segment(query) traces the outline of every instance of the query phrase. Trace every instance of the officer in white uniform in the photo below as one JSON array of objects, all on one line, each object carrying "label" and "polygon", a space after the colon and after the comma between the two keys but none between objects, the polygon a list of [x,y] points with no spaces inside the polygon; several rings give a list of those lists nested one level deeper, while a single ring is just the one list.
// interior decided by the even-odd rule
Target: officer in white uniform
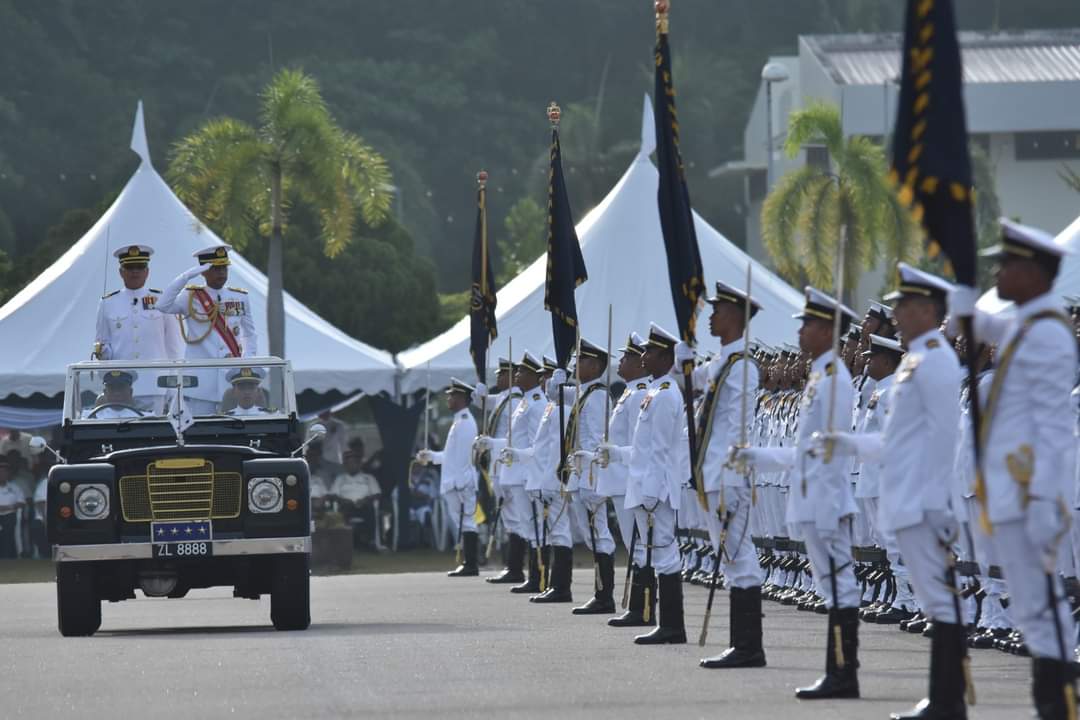
[{"label": "officer in white uniform", "polygon": [[[181,358],[184,354],[177,318],[156,311],[156,307],[162,295],[160,290],[146,287],[149,271],[149,260],[155,250],[147,245],[131,245],[119,248],[112,254],[119,260],[119,272],[125,288],[104,295],[99,303],[93,356],[100,360],[122,360],[143,361]],[[155,378],[146,373],[138,382],[134,390],[135,402],[141,409],[159,414],[163,411],[164,392],[157,388]]]},{"label": "officer in white uniform", "polygon": [[528,576],[524,582],[512,587],[510,592],[520,594],[536,594],[547,587],[542,583],[541,560],[546,551],[541,547],[542,533],[538,507],[526,493],[525,486],[531,475],[531,463],[515,462],[503,456],[502,451],[508,447],[522,450],[531,448],[540,420],[546,406],[546,399],[539,385],[543,365],[527,350],[516,367],[513,384],[521,390],[522,396],[513,409],[507,435],[488,439],[489,449],[500,465],[499,482],[504,494],[503,514],[509,511],[507,529],[529,540]]},{"label": "officer in white uniform", "polygon": [[966,655],[966,630],[952,566],[952,545],[957,539],[958,525],[950,509],[950,483],[945,481],[953,469],[959,426],[960,365],[952,347],[939,329],[945,316],[946,299],[953,286],[937,277],[900,262],[898,290],[885,299],[895,303],[893,314],[908,350],[897,371],[888,413],[882,433],[835,434],[836,453],[856,453],[865,461],[882,460],[882,476],[879,518],[883,533],[893,533],[922,610],[934,624],[930,672],[930,694],[911,713],[893,714],[892,718],[965,718],[963,659]]},{"label": "officer in white uniform", "polygon": [[231,369],[227,374],[227,380],[232,386],[236,403],[236,406],[224,413],[234,417],[253,417],[269,415],[272,411],[260,404],[264,399],[261,383],[265,378],[265,372],[262,368],[254,367],[244,367]]},{"label": "officer in white uniform", "polygon": [[[492,408],[491,415],[487,418],[484,434],[477,438],[475,450],[479,457],[487,459],[487,470],[500,504],[499,517],[508,535],[507,567],[497,575],[485,578],[486,582],[494,584],[518,584],[525,581],[524,569],[528,546],[525,517],[525,509],[513,501],[509,488],[501,483],[503,465],[497,461],[497,455],[491,451],[490,439],[495,438],[505,441],[513,414],[522,397],[522,391],[513,383],[514,367],[510,359],[500,358],[496,378],[497,394],[487,400]],[[487,391],[483,384],[477,384],[473,402],[484,404]]]},{"label": "officer in white uniform", "polygon": [[856,511],[846,458],[814,452],[815,434],[850,428],[853,388],[849,370],[832,351],[836,314],[840,314],[839,328],[842,334],[855,316],[852,311],[816,288],[807,287],[804,311],[794,317],[802,320],[799,336],[800,348],[812,358],[809,377],[803,392],[794,446],[779,448],[751,448],[738,451],[736,459],[747,461],[759,470],[791,468],[786,520],[796,535],[803,538],[818,592],[824,597],[828,613],[826,674],[811,686],[795,691],[800,699],[858,698],[857,664],[859,589],[854,576],[851,543],[852,517]]},{"label": "officer in white uniform", "polygon": [[[227,287],[230,245],[215,245],[193,253],[200,265],[182,273],[166,288],[157,304],[157,309],[162,312],[181,316],[181,335],[186,345],[185,358],[190,360],[258,356],[258,339],[250,300],[246,290],[236,287]],[[216,415],[227,385],[223,373],[216,371],[198,372],[199,386],[185,390],[185,397],[193,415]],[[188,284],[189,280],[203,274],[205,285]]]},{"label": "officer in white uniform", "polygon": [[133,370],[110,370],[105,373],[103,379],[103,392],[101,401],[94,407],[83,410],[81,415],[82,419],[97,420],[112,420],[136,418],[145,414],[135,406],[133,394],[133,385],[138,379],[138,373]]},{"label": "officer in white uniform", "polygon": [[976,289],[963,287],[954,291],[949,304],[953,317],[974,316],[975,341],[998,346],[997,365],[982,416],[985,486],[977,488],[982,517],[971,523],[987,534],[1008,581],[1011,599],[1010,609],[1033,659],[1033,695],[1040,718],[1062,718],[1075,711],[1075,690],[1070,662],[1074,623],[1056,568],[1056,555],[1068,530],[1067,520],[1075,458],[1070,394],[1077,374],[1077,345],[1073,327],[1052,287],[1066,249],[1045,232],[1003,219],[1000,245],[990,249],[997,259],[996,282],[999,298],[1015,303],[1014,311],[994,316],[975,309]]},{"label": "officer in white uniform", "polygon": [[[695,472],[698,481],[704,484],[708,508],[704,515],[713,547],[718,549],[726,581],[730,589],[730,620],[732,645],[719,656],[703,659],[700,666],[711,668],[760,667],[766,664],[762,641],[761,587],[763,575],[751,538],[750,525],[752,498],[750,475],[729,463],[729,448],[749,444],[749,428],[752,423],[759,380],[757,364],[748,354],[744,338],[748,309],[751,319],[760,309],[761,305],[744,291],[717,281],[714,295],[706,301],[712,306],[710,332],[721,340],[721,353],[695,372],[694,386],[707,388],[706,396],[696,419],[700,465]],[[681,343],[677,350],[677,364],[681,365],[683,357],[690,348]]]},{"label": "officer in white uniform", "polygon": [[677,443],[684,441],[682,430],[685,419],[685,408],[674,361],[674,349],[679,339],[654,324],[650,328],[642,363],[653,379],[641,405],[630,447],[617,446],[609,442],[600,446],[609,459],[622,459],[630,466],[625,505],[634,509],[638,537],[645,540],[641,553],[635,552],[635,561],[641,557],[639,580],[641,585],[643,613],[651,614],[653,588],[658,587],[659,618],[657,627],[650,633],[635,637],[635,644],[684,644],[686,640],[680,558],[675,533],[675,522],[680,503],[682,482],[676,461]]},{"label": "officer in white uniform", "polygon": [[455,378],[446,392],[448,408],[454,416],[443,451],[420,450],[416,457],[421,464],[435,463],[442,466],[440,489],[452,530],[459,538],[458,545],[463,557],[462,565],[447,574],[452,577],[475,576],[479,575],[477,526],[474,518],[477,502],[477,473],[473,461],[472,450],[477,434],[477,425],[469,409],[473,387]]}]

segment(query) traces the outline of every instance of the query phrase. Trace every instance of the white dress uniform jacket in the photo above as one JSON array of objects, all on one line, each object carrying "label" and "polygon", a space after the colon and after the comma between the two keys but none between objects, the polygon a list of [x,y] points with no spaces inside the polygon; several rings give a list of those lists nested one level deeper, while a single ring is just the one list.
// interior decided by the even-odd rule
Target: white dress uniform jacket
[{"label": "white dress uniform jacket", "polygon": [[[873,391],[869,397],[860,422],[855,430],[860,434],[881,433],[889,413],[892,395],[891,391],[896,374],[885,377],[875,383]],[[882,473],[881,459],[858,462],[855,498],[862,499],[880,497],[880,481]]]},{"label": "white dress uniform jacket", "polygon": [[[558,493],[564,488],[558,476],[561,452],[559,423],[560,419],[558,400],[548,400],[545,405],[532,440],[533,455],[527,463],[529,475],[525,485],[526,490],[530,492]],[[570,408],[565,406],[563,414],[563,421],[568,420]]]},{"label": "white dress uniform jacket", "polygon": [[[511,429],[510,446],[516,449],[526,449],[531,447],[547,403],[544,395],[538,387],[524,392],[523,397],[517,403],[511,418]],[[525,486],[532,472],[533,462],[518,462],[504,467],[500,470],[500,485],[505,486]],[[492,453],[496,455],[508,443],[506,438],[495,438]]]},{"label": "white dress uniform jacket", "polygon": [[472,459],[472,447],[477,434],[477,424],[468,409],[462,409],[456,413],[448,434],[444,450],[431,452],[432,462],[442,466],[440,491],[443,496],[452,491],[477,491],[477,474]]},{"label": "white dress uniform jacket", "polygon": [[[812,362],[809,376],[802,398],[795,444],[794,467],[790,475],[790,491],[786,518],[788,523],[813,523],[820,531],[838,530],[840,518],[856,513],[846,458],[834,455],[830,463],[825,463],[822,456],[811,457],[807,452],[811,445],[811,437],[814,433],[832,430],[844,431],[851,426],[850,412],[854,390],[850,374],[843,362],[834,362],[833,351],[828,351]],[[835,413],[831,429],[828,417],[835,382]]]},{"label": "white dress uniform jacket", "polygon": [[[492,411],[493,415],[488,421],[487,431],[489,436],[494,439],[506,440],[512,417],[522,397],[521,391],[517,387],[513,387],[508,390],[504,390],[498,393],[493,399]],[[496,462],[498,455],[495,451],[488,453],[490,460],[488,470],[493,486],[499,488],[503,467],[501,463]],[[497,412],[497,417],[493,414]]]},{"label": "white dress uniform jacket", "polygon": [[[642,402],[650,384],[642,378],[628,382],[624,391],[615,404],[609,427],[609,440],[612,445],[627,447],[631,446],[633,433]],[[607,497],[621,496],[626,494],[627,482],[629,471],[628,464],[620,457],[612,456],[605,471],[598,475],[596,492]]]},{"label": "white dress uniform jacket", "polygon": [[177,319],[156,310],[162,296],[161,291],[145,287],[137,290],[122,289],[105,295],[99,303],[95,342],[101,344],[100,360],[154,360],[182,358],[184,353]]},{"label": "white dress uniform jacket", "polygon": [[[756,394],[759,383],[758,369],[755,363],[743,357],[733,362],[715,401],[710,438],[702,468],[705,492],[718,492],[721,486],[746,486],[746,477],[729,468],[725,468],[729,448],[738,445],[742,440],[741,420],[744,394],[743,378],[744,364],[748,363],[745,391],[746,419],[748,425],[753,422],[756,405]],[[733,353],[742,352],[744,348],[744,340],[740,339],[722,347],[721,353],[710,362],[707,368],[700,368],[695,377],[695,383],[704,380],[709,383],[715,381]],[[709,420],[704,417],[697,417],[698,429]],[[704,378],[700,378],[700,369],[706,369],[707,373]],[[707,391],[710,385],[702,385]]]},{"label": "white dress uniform jacket", "polygon": [[684,406],[676,378],[673,371],[652,381],[642,401],[629,451],[629,472],[625,504],[627,508],[641,505],[645,498],[655,498],[661,501],[666,500],[673,509],[679,510],[682,480],[678,472],[676,443],[683,442],[682,434]]},{"label": "white dress uniform jacket", "polygon": [[958,439],[961,371],[956,355],[942,333],[935,329],[909,342],[907,352],[896,372],[888,416],[884,428],[883,481],[881,485],[880,522],[887,533],[920,524],[927,512],[948,510],[950,497],[949,474],[952,468]]},{"label": "white dress uniform jacket", "polygon": [[[605,418],[605,395],[607,391],[601,378],[582,384],[582,393],[586,393],[584,403],[578,412],[577,421],[577,449],[593,452],[604,440]],[[580,475],[573,468],[570,477],[569,489],[594,492],[600,483],[600,479],[607,470],[597,466],[589,467],[589,463],[583,461]],[[598,385],[602,386],[595,390],[589,389]]]},{"label": "white dress uniform jacket", "polygon": [[[1069,403],[1077,362],[1077,344],[1069,325],[1054,319],[1039,319],[1028,329],[1006,368],[999,367],[995,375],[1005,374],[992,416],[983,420],[991,424],[984,452],[989,515],[992,524],[1023,518],[1026,496],[1050,500],[1061,499],[1068,503],[1074,497],[1071,485],[1074,472],[1075,452],[1073,432],[1074,415]],[[975,311],[975,334],[980,342],[998,345],[1000,363],[1011,341],[1031,316],[1051,310],[1065,318],[1063,308],[1054,296],[1049,293],[1021,305],[1006,318]],[[1010,464],[1014,469],[1028,465],[1030,460],[1031,476],[1026,488],[1010,473]]]},{"label": "white dress uniform jacket", "polygon": [[[203,337],[200,342],[186,343],[185,358],[192,359],[225,358],[232,357],[228,346],[217,331],[211,327],[199,302],[191,294],[202,286],[185,285],[186,279],[181,275],[167,287],[157,303],[157,309],[164,313],[180,315],[186,337],[191,340]],[[258,356],[258,339],[250,301],[246,290],[233,287],[225,287],[218,289],[204,287],[218,308],[241,350],[241,357]],[[196,317],[189,311],[193,306]]]}]

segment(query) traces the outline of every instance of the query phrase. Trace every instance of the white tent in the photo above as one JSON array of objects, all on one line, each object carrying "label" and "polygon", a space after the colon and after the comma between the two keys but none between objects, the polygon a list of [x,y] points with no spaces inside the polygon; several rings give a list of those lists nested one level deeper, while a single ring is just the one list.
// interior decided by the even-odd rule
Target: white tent
[{"label": "white tent", "polygon": [[[641,150],[607,197],[584,217],[576,227],[589,277],[576,291],[576,303],[583,336],[602,347],[606,342],[608,305],[613,303],[613,345],[620,348],[631,331],[646,332],[651,320],[674,333],[677,329],[669,286],[657,202],[659,175],[649,156],[656,144],[651,103],[646,95]],[[525,350],[554,356],[550,316],[543,306],[547,256],[542,256],[498,292],[497,319],[499,335],[489,355],[488,364],[493,365],[497,356],[506,356],[511,338],[515,357]],[[406,371],[401,389],[408,393],[427,386],[429,371],[431,388],[446,385],[452,375],[471,380],[475,374],[469,352],[470,325],[467,316],[441,335],[398,356]],[[752,293],[764,306],[752,323],[752,336],[770,344],[794,340],[798,323],[790,317],[802,307],[804,297],[760,264],[753,260]],[[744,288],[749,257],[695,214],[695,226],[709,292],[717,279]],[[708,337],[707,312],[699,316],[699,340],[705,349],[716,349],[718,342]]]},{"label": "white tent", "polygon": [[[149,286],[163,288],[178,274],[196,263],[191,253],[221,241],[178,200],[151,164],[140,101],[137,111],[131,147],[143,160],[115,202],[74,246],[0,309],[0,398],[11,394],[26,397],[36,392],[51,396],[63,391],[66,364],[88,358],[94,338],[98,301],[103,292],[122,287],[112,252],[123,244],[146,243],[154,248]],[[297,390],[377,393],[394,389],[397,368],[391,355],[350,338],[290,296],[285,296],[287,358],[292,362]],[[247,289],[258,324],[260,352],[267,352],[266,313],[267,278],[235,251],[232,255],[229,284]]]},{"label": "white tent", "polygon": [[[1064,258],[1054,285],[1054,289],[1060,298],[1080,296],[1080,216],[1055,237],[1055,244],[1068,248],[1069,252]],[[978,302],[978,307],[987,312],[1000,312],[1011,307],[1011,303],[1006,302],[998,298],[996,288],[992,288],[981,296]]]}]

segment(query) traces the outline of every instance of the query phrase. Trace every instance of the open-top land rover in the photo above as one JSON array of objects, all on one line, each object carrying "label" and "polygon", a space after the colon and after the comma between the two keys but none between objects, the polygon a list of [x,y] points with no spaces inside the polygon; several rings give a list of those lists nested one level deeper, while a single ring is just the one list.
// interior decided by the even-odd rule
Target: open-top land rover
[{"label": "open-top land rover", "polygon": [[[101,600],[114,602],[134,598],[136,588],[149,597],[181,598],[191,589],[231,585],[235,597],[256,599],[269,593],[273,626],[280,630],[306,629],[309,624],[310,506],[308,466],[302,458],[302,429],[297,414],[290,364],[276,358],[244,358],[227,360],[81,363],[69,366],[64,399],[63,439],[48,480],[47,527],[56,567],[59,631],[64,635],[91,635],[101,626]],[[308,442],[322,430],[316,426]]]}]

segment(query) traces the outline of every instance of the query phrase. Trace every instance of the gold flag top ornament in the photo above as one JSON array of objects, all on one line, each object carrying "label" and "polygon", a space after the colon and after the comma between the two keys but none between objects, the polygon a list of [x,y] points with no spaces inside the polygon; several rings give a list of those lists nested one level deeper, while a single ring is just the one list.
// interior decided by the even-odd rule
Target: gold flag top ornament
[{"label": "gold flag top ornament", "polygon": [[670,0],[657,0],[653,3],[656,15],[656,21],[657,33],[666,35],[669,31],[669,21],[668,16],[670,9]]},{"label": "gold flag top ornament", "polygon": [[547,115],[553,129],[557,129],[559,125],[561,117],[561,110],[555,101],[552,101],[547,108]]}]

